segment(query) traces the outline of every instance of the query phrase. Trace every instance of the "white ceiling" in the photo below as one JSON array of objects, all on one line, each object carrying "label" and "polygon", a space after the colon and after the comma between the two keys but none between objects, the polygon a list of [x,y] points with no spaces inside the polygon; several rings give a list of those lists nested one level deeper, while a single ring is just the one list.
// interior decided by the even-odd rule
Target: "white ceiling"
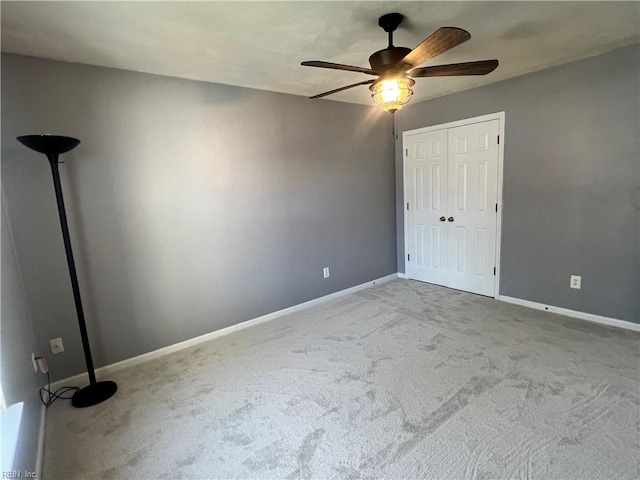
[{"label": "white ceiling", "polygon": [[[472,36],[471,40],[436,58],[429,65],[498,58],[500,62],[498,69],[485,77],[417,79],[413,101],[421,101],[602,53],[620,46],[638,42],[640,33],[640,2],[599,2],[415,2],[317,2],[313,1],[275,2],[268,1],[250,2],[20,2],[1,1],[2,51],[73,62],[117,68],[308,96],[371,78],[363,74],[299,66],[303,60],[322,60],[368,67],[368,56],[375,51],[386,47],[387,35],[377,24],[378,17],[384,13],[399,12],[407,17],[395,35],[395,45],[413,48],[440,26],[456,26],[468,30]],[[369,90],[362,86],[327,98],[346,102],[370,104]]]}]

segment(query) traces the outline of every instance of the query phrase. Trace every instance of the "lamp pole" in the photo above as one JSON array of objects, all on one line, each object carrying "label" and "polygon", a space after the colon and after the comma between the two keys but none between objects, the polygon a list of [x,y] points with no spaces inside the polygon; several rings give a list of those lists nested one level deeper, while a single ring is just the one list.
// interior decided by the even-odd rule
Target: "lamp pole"
[{"label": "lamp pole", "polygon": [[108,381],[97,382],[90,348],[85,319],[69,232],[58,166],[58,159],[60,154],[70,151],[79,144],[80,140],[70,137],[51,135],[27,135],[16,138],[24,145],[38,152],[46,155],[51,167],[56,198],[67,262],[84,353],[90,384],[76,392],[72,398],[72,405],[80,408],[95,405],[110,398],[117,390],[116,382]]}]

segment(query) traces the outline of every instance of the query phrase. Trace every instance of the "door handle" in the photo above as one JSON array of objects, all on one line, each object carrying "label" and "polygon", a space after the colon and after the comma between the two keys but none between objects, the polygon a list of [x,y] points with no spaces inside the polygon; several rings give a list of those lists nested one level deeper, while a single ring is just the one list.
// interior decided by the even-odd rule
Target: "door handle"
[{"label": "door handle", "polygon": [[454,221],[454,217],[450,216],[452,217],[450,217],[447,219],[449,222],[453,222]]},{"label": "door handle", "polygon": [[442,222],[443,222],[447,219],[443,216],[441,216],[439,220]]}]

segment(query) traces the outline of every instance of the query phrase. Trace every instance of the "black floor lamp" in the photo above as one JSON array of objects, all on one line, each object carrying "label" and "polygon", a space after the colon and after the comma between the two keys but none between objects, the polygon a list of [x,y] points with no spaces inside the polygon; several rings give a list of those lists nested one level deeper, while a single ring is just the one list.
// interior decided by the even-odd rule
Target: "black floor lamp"
[{"label": "black floor lamp", "polygon": [[94,369],[79,288],[69,233],[58,167],[58,156],[73,149],[79,144],[80,140],[74,138],[46,134],[48,135],[30,135],[17,137],[18,141],[35,151],[46,155],[51,167],[60,221],[75,304],[90,384],[76,392],[72,398],[72,405],[79,408],[92,406],[102,402],[114,395],[117,389],[116,382],[106,381],[97,382]]}]

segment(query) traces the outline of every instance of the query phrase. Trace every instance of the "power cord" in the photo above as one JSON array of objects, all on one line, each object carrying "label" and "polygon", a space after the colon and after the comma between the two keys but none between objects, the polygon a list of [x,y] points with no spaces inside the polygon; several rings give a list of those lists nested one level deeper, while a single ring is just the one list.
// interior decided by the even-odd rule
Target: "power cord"
[{"label": "power cord", "polygon": [[[51,385],[48,367],[43,357],[36,357],[40,370],[47,375],[47,387],[40,388],[39,393],[42,403],[47,407],[53,404],[58,399],[62,399],[66,400],[71,399],[74,393],[80,389],[79,387],[63,386],[59,388],[54,392],[51,391]],[[70,392],[74,392],[69,396],[64,396]]]}]

